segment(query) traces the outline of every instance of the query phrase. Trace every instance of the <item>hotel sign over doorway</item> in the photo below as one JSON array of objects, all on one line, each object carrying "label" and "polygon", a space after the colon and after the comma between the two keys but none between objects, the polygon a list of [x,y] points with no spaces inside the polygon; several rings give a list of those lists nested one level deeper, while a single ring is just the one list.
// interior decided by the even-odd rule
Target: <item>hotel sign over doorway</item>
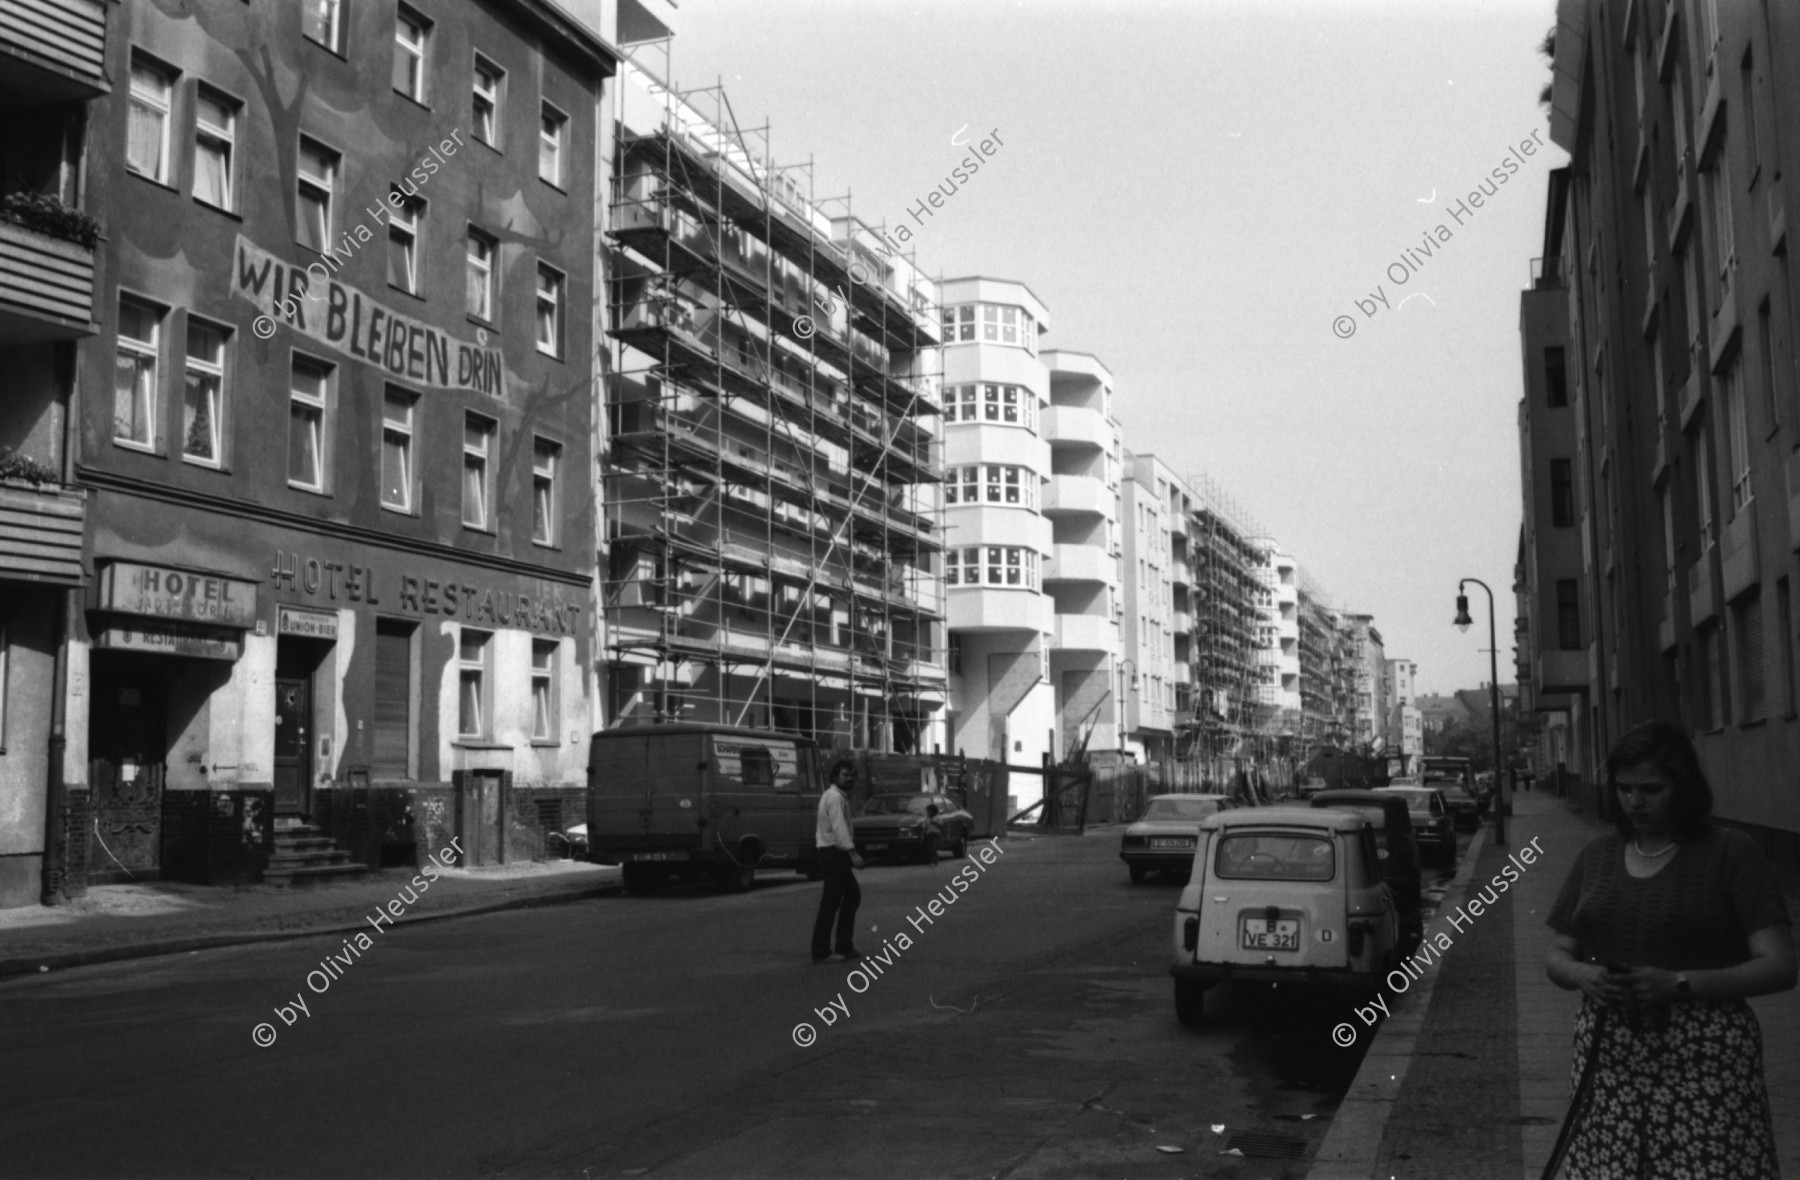
[{"label": "hotel sign over doorway", "polygon": [[256,624],[257,583],[127,562],[112,562],[103,567],[99,581],[97,609],[168,620],[175,620],[248,630]]}]

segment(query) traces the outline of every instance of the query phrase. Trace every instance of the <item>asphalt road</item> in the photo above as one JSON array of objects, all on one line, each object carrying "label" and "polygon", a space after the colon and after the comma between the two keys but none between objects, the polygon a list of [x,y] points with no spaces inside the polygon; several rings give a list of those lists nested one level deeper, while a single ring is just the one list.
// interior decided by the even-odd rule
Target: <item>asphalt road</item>
[{"label": "asphalt road", "polygon": [[[700,886],[371,933],[360,955],[337,936],[106,965],[0,985],[0,1133],[7,1175],[900,1177],[1301,1176],[1362,1056],[1329,1043],[1342,1001],[1215,988],[1201,1030],[1176,1025],[1166,967],[1176,885],[1129,885],[1113,832],[1078,838],[1015,839],[931,925],[906,921],[971,861],[865,869],[859,941],[867,953],[889,946],[890,965],[853,977],[846,964],[812,965],[807,944],[819,887],[784,874],[735,897]],[[267,1048],[252,1041],[259,1023],[276,1033]],[[807,1048],[794,1042],[802,1022],[816,1034]],[[336,953],[331,975],[308,976]]]}]

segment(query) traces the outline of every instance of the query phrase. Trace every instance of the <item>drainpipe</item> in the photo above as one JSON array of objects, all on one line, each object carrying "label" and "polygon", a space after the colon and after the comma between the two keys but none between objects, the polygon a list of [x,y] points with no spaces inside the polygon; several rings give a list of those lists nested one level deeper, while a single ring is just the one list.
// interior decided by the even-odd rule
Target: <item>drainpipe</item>
[{"label": "drainpipe", "polygon": [[[41,904],[52,907],[67,899],[67,859],[64,855],[64,841],[73,838],[68,831],[68,802],[64,773],[67,723],[68,647],[73,630],[74,613],[81,608],[83,591],[70,588],[59,595],[57,618],[53,631],[54,649],[51,732],[49,740]],[[78,345],[68,344],[70,376],[64,414],[60,479],[64,486],[73,486],[75,474],[74,444],[80,361]]]}]

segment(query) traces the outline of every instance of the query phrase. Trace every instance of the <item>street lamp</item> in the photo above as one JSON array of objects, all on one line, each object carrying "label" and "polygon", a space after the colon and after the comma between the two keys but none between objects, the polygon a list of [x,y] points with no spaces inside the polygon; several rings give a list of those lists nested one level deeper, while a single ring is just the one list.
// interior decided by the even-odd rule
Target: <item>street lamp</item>
[{"label": "street lamp", "polygon": [[1453,622],[1465,634],[1473,622],[1468,610],[1468,598],[1464,590],[1466,584],[1472,583],[1481,587],[1488,596],[1490,641],[1490,678],[1493,769],[1496,802],[1495,821],[1496,841],[1501,850],[1508,848],[1505,827],[1505,818],[1510,808],[1510,800],[1501,771],[1499,693],[1497,674],[1497,650],[1493,592],[1485,583],[1476,578],[1465,578],[1459,581],[1459,592],[1457,598],[1457,615]]}]

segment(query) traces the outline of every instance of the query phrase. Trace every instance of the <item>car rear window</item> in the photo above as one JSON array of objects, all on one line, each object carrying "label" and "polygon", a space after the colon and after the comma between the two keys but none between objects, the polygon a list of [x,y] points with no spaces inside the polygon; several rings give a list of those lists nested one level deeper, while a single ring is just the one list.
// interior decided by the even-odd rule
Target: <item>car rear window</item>
[{"label": "car rear window", "polygon": [[1373,828],[1380,830],[1386,827],[1386,816],[1385,809],[1376,805],[1335,803],[1331,806],[1337,809],[1350,811],[1365,817]]},{"label": "car rear window", "polygon": [[1330,838],[1287,834],[1227,834],[1219,843],[1215,859],[1215,876],[1221,879],[1250,879],[1316,881],[1330,881],[1335,875],[1335,848]]}]

